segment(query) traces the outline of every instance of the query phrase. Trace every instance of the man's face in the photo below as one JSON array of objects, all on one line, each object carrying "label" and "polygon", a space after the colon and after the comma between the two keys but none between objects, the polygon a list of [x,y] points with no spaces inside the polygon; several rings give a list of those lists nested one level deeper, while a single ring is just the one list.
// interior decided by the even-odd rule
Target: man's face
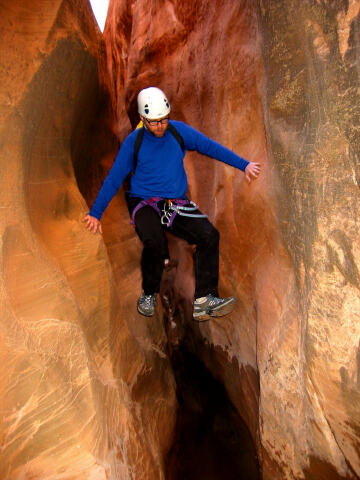
[{"label": "man's face", "polygon": [[141,119],[146,126],[149,131],[157,137],[159,138],[163,137],[165,133],[168,126],[168,121],[169,117],[167,116],[163,117],[159,119],[153,119],[149,120],[141,116]]}]

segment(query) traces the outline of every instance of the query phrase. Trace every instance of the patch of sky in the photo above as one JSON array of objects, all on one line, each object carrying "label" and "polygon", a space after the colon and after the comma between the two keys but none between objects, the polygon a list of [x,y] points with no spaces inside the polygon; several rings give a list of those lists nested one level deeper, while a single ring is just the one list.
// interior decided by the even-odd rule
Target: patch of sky
[{"label": "patch of sky", "polygon": [[101,31],[102,31],[103,33],[105,24],[108,8],[109,0],[90,0],[90,3],[92,7],[93,12],[98,24]]}]

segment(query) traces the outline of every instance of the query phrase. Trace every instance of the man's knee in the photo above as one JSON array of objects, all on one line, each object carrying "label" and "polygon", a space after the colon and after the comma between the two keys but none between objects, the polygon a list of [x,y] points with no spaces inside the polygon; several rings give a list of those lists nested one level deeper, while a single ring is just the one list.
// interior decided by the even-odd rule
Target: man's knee
[{"label": "man's knee", "polygon": [[143,244],[145,249],[152,251],[154,255],[155,255],[166,258],[168,255],[168,246],[166,237],[163,235],[155,235],[151,236],[146,236],[146,237],[142,239]]},{"label": "man's knee", "polygon": [[144,246],[144,248],[150,251],[155,255],[163,256],[167,254],[168,249],[167,240],[160,223],[160,218],[151,206],[145,206],[138,211],[135,216],[135,221],[136,231]]},{"label": "man's knee", "polygon": [[220,238],[220,235],[218,230],[217,230],[210,222],[205,225],[201,235],[200,234],[200,239],[199,244],[208,245],[214,247],[218,246]]}]

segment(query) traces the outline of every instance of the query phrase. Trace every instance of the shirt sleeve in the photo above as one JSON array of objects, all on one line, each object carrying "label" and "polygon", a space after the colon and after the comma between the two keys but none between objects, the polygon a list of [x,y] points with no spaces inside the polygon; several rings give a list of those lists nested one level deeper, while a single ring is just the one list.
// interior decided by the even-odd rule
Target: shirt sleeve
[{"label": "shirt sleeve", "polygon": [[211,139],[197,130],[181,122],[177,122],[176,128],[180,127],[179,130],[184,139],[184,145],[187,151],[197,151],[202,154],[216,159],[241,170],[244,171],[249,163],[248,161],[241,157],[219,143]]},{"label": "shirt sleeve", "polygon": [[133,149],[131,149],[125,139],[115,159],[114,163],[101,188],[93,204],[89,213],[92,216],[100,220],[103,213],[114,196],[121,186],[124,180],[133,168],[134,158]]}]

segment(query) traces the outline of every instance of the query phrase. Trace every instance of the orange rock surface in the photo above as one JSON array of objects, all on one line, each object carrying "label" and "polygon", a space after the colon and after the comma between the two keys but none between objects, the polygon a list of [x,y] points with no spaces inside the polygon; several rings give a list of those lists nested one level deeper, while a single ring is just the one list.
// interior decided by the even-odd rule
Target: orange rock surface
[{"label": "orange rock surface", "polygon": [[[0,479],[178,479],[181,474],[176,438],[179,421],[176,382],[183,350],[195,355],[223,387],[233,408],[230,418],[243,420],[255,446],[263,479],[355,479],[360,477],[359,413],[360,375],[359,231],[357,217],[359,198],[359,1],[299,1],[149,1],[111,0],[104,38],[98,31],[87,0],[13,2],[1,7],[0,132],[1,167],[2,309],[0,324]],[[122,191],[113,200],[103,217],[104,239],[85,232],[80,220],[95,196],[121,142],[137,123],[136,96],[140,88],[152,84],[165,90],[171,102],[173,119],[183,120],[248,159],[263,164],[261,177],[248,186],[241,171],[191,152],[186,157],[191,196],[209,216],[221,233],[221,294],[238,296],[237,306],[231,316],[198,325],[191,320],[193,286],[192,247],[169,236],[172,255],[180,260],[179,267],[165,273],[160,298],[169,297],[168,305],[159,301],[156,316],[147,320],[136,313],[136,302],[141,286],[139,264],[141,245],[129,221]],[[198,461],[210,468],[200,444]]]},{"label": "orange rock surface", "polygon": [[[264,478],[357,478],[360,474],[357,406],[359,393],[359,328],[358,230],[356,215],[359,198],[358,180],[359,122],[358,66],[359,58],[359,2],[258,2],[192,2],[168,1],[157,5],[149,1],[134,3],[116,0],[111,3],[109,19],[105,35],[113,105],[117,112],[117,133],[122,139],[136,120],[136,95],[139,89],[150,84],[163,88],[170,98],[173,118],[182,119],[246,158],[263,164],[262,176],[249,187],[240,172],[196,154],[188,154],[186,162],[192,198],[206,211],[221,233],[221,290],[223,294],[236,294],[240,302],[231,317],[195,327],[189,317],[190,308],[180,310],[179,342],[195,343],[197,353],[216,377],[224,383],[231,400],[247,424],[257,448]],[[175,283],[178,303],[191,301],[192,281],[187,271],[179,271]]]},{"label": "orange rock surface", "polygon": [[160,320],[151,325],[139,318],[136,332],[129,330],[128,321],[135,316],[135,305],[126,316],[119,306],[119,300],[102,237],[93,236],[84,229],[81,220],[87,208],[76,181],[74,171],[78,175],[80,188],[92,178],[85,165],[99,160],[114,149],[114,137],[103,119],[108,118],[107,95],[99,84],[98,64],[104,47],[89,4],[85,1],[56,1],[36,0],[29,2],[15,0],[1,5],[1,114],[0,118],[1,146],[1,236],[2,242],[0,347],[0,476],[1,480],[30,479],[113,479],[137,477],[162,478],[164,454],[171,446],[175,406],[174,381],[166,351],[166,336]]}]

